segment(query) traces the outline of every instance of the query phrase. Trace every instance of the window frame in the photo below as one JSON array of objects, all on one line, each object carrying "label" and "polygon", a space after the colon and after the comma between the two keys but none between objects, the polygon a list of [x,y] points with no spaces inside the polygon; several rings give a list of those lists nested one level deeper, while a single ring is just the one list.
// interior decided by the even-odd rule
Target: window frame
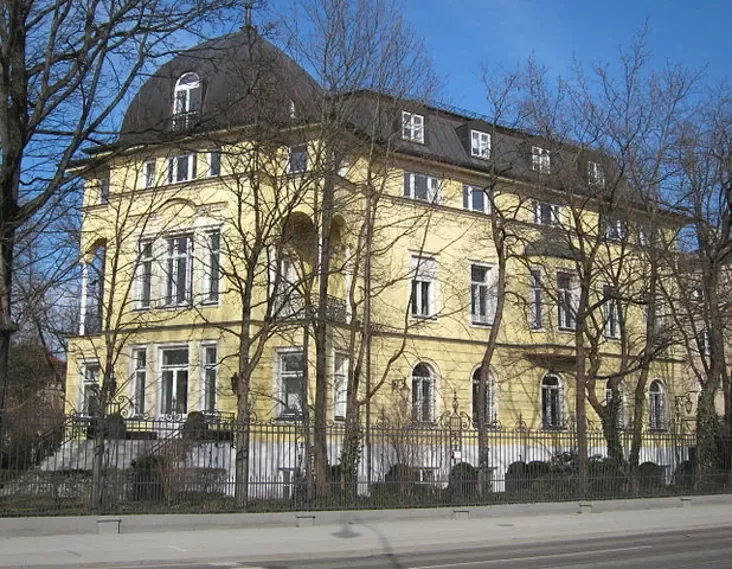
[{"label": "window frame", "polygon": [[551,155],[550,150],[539,146],[532,145],[531,149],[532,155],[532,171],[542,174],[547,175],[551,174]]},{"label": "window frame", "polygon": [[[308,172],[309,164],[309,156],[307,143],[299,143],[301,144],[290,145],[288,148],[288,164],[287,168],[290,175],[300,174]],[[296,157],[300,157],[300,160],[295,160]]]},{"label": "window frame", "polygon": [[[558,374],[551,372],[547,372],[542,378],[540,384],[541,424],[542,430],[554,431],[563,429],[564,411],[564,402],[563,383],[562,379]],[[556,385],[547,382],[552,379],[556,380]]]},{"label": "window frame", "polygon": [[[429,364],[425,362],[418,362],[412,369],[410,374],[411,392],[411,418],[414,423],[434,423],[436,415],[435,410],[436,380],[436,374],[433,367]],[[416,375],[415,373],[419,367],[427,370],[427,375]],[[425,407],[425,387],[427,387],[427,399]]]},{"label": "window frame", "polygon": [[146,414],[147,392],[148,383],[147,381],[149,360],[147,356],[148,352],[147,346],[133,346],[131,352],[132,374],[132,397],[130,398],[133,406],[133,417],[142,417]]},{"label": "window frame", "polygon": [[535,331],[544,329],[543,321],[544,317],[543,289],[542,278],[543,275],[541,269],[535,268],[529,269],[529,291],[530,295],[529,306],[529,329]]},{"label": "window frame", "polygon": [[155,257],[153,239],[140,239],[138,242],[137,281],[136,288],[137,291],[135,305],[136,310],[150,310],[153,306],[153,280]]},{"label": "window frame", "polygon": [[624,219],[604,216],[602,224],[603,228],[603,237],[608,240],[619,242],[624,240],[628,235],[628,226]]},{"label": "window frame", "polygon": [[[534,223],[546,227],[556,227],[561,226],[561,215],[562,213],[561,206],[547,201],[538,200],[534,200]],[[545,222],[544,215],[546,213],[545,208],[549,208],[549,222]]]},{"label": "window frame", "polygon": [[151,159],[143,162],[143,189],[149,189],[155,187],[157,184],[157,165],[155,159]]},{"label": "window frame", "polygon": [[435,257],[426,255],[413,255],[411,257],[411,271],[413,274],[410,280],[409,295],[410,312],[411,318],[425,320],[436,319],[437,272],[437,262]]},{"label": "window frame", "polygon": [[[557,308],[557,326],[560,331],[574,331],[577,325],[576,318],[576,305],[577,297],[575,282],[577,277],[572,272],[559,270],[556,274]],[[568,287],[560,287],[560,276],[568,278]]]},{"label": "window frame", "polygon": [[605,187],[605,174],[603,165],[599,162],[588,160],[587,165],[587,179],[588,185],[603,188]]},{"label": "window frame", "polygon": [[212,149],[207,154],[207,178],[214,178],[221,176],[221,149]]},{"label": "window frame", "polygon": [[[491,202],[484,188],[465,183],[463,183],[463,209],[469,211],[477,213],[488,214],[491,212]],[[482,196],[483,205],[483,209],[475,209],[475,195],[478,194]]]},{"label": "window frame", "polygon": [[[159,347],[160,392],[159,403],[159,412],[161,416],[173,416],[177,417],[186,415],[189,407],[188,402],[189,397],[191,373],[190,372],[190,347],[186,344],[178,345],[165,345]],[[165,364],[165,354],[169,352],[186,352],[186,362],[179,364]],[[185,396],[182,407],[179,405],[180,401],[181,374],[184,373],[185,383]],[[165,374],[171,372],[171,381],[168,387]],[[167,402],[169,389],[170,401]]]},{"label": "window frame", "polygon": [[[489,264],[478,262],[471,262],[469,268],[469,280],[470,284],[469,288],[470,308],[469,314],[471,326],[486,327],[492,326],[495,318],[496,302],[495,291],[492,290],[495,283],[494,277],[493,266]],[[483,290],[486,298],[482,299],[486,313],[482,316],[478,314],[476,319],[476,291],[479,296]],[[483,281],[478,281],[473,278],[474,269],[485,270],[485,276]]]},{"label": "window frame", "polygon": [[622,331],[622,305],[616,289],[610,285],[603,285],[603,334],[606,339],[620,339]]},{"label": "window frame", "polygon": [[[276,350],[276,388],[278,404],[278,411],[277,418],[283,420],[296,420],[302,417],[304,405],[308,403],[302,399],[303,394],[304,370],[305,365],[307,365],[302,347],[290,347]],[[285,380],[294,380],[299,383],[299,392],[297,395],[299,401],[298,406],[295,411],[291,411],[288,403],[289,391],[286,387]],[[299,370],[291,370],[285,371],[283,367],[286,357],[299,356],[301,367]]]},{"label": "window frame", "polygon": [[[440,179],[436,177],[415,172],[404,172],[404,197],[408,198],[415,201],[431,204],[435,204],[439,203],[440,197]],[[417,185],[418,178],[425,178],[426,198],[418,197],[417,192]]]},{"label": "window frame", "polygon": [[104,176],[97,178],[98,196],[98,201],[99,205],[104,205],[108,204],[110,195],[110,180],[109,176]]},{"label": "window frame", "polygon": [[[86,361],[81,364],[80,414],[85,417],[89,417],[93,416],[93,411],[92,406],[99,406],[99,391],[101,387],[102,371],[100,362],[96,361]],[[96,370],[96,374],[90,374],[90,370]]]},{"label": "window frame", "polygon": [[[174,130],[185,129],[192,127],[193,119],[199,114],[202,104],[202,89],[200,76],[195,71],[187,71],[179,76],[174,86],[172,116]],[[195,82],[187,83],[181,83],[188,76],[195,76]],[[198,94],[197,108],[193,108],[194,97],[193,95],[196,90]]]},{"label": "window frame", "polygon": [[349,365],[350,365],[348,354],[340,351],[334,351],[333,358],[333,412],[334,420],[339,421],[345,421],[347,412],[348,382]]},{"label": "window frame", "polygon": [[202,263],[203,267],[203,279],[202,304],[207,305],[219,305],[221,293],[221,231],[219,227],[208,229],[204,231],[204,246],[202,247],[206,260]]},{"label": "window frame", "polygon": [[402,127],[401,132],[403,140],[416,143],[423,144],[425,143],[425,116],[421,114],[410,112],[411,111],[401,110]]},{"label": "window frame", "polygon": [[[203,413],[213,415],[217,414],[219,375],[219,353],[218,344],[214,341],[204,341],[200,344],[201,372],[201,409]],[[210,362],[209,355],[213,352],[213,360]]]},{"label": "window frame", "polygon": [[[166,236],[165,241],[166,247],[165,258],[164,300],[164,307],[171,308],[190,306],[193,299],[193,277],[194,247],[194,236],[190,233],[184,233]],[[185,293],[181,300],[179,292],[180,264],[181,259],[185,259]],[[173,246],[173,242],[185,239],[187,244],[185,253],[181,253],[179,249]]]},{"label": "window frame", "polygon": [[[664,383],[660,379],[655,379],[650,382],[648,394],[649,416],[649,430],[659,432],[668,430],[667,412],[667,391]],[[656,385],[659,390],[653,390]]]},{"label": "window frame", "polygon": [[470,129],[470,137],[471,157],[480,158],[478,159],[486,160],[490,159],[492,147],[492,137],[490,133],[474,129]]},{"label": "window frame", "polygon": [[[194,181],[197,177],[197,153],[192,153],[180,154],[168,157],[167,162],[168,167],[167,180],[169,185],[189,182]],[[184,159],[187,161],[186,170],[187,177],[185,179],[177,177],[179,173],[178,162]]]}]

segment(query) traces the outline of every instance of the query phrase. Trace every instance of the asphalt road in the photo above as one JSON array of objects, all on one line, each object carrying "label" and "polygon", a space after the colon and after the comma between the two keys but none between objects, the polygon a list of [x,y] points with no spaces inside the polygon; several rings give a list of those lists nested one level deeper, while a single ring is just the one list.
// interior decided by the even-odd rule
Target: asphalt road
[{"label": "asphalt road", "polygon": [[[732,568],[732,526],[709,529],[586,540],[566,541],[536,544],[505,545],[486,548],[463,548],[425,554],[401,554],[397,553],[366,557],[343,557],[336,559],[292,559],[280,561],[233,560],[204,563],[153,565],[119,565],[120,569],[267,569],[527,569],[569,568],[576,569],[727,569]],[[344,539],[358,536],[358,525],[340,530]],[[389,551],[387,542],[384,550]]]}]

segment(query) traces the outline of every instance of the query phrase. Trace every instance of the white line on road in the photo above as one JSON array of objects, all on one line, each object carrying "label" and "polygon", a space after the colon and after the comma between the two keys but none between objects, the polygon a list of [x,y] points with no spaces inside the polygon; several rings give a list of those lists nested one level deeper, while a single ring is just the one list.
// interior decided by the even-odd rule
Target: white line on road
[{"label": "white line on road", "polygon": [[412,567],[407,569],[440,569],[465,566],[501,563],[539,560],[564,557],[569,557],[585,555],[592,555],[605,553],[640,550],[653,548],[653,545],[645,545],[623,548],[619,548],[583,551],[567,553],[536,556],[518,557],[511,558],[491,559],[475,561],[451,563],[447,564]]},{"label": "white line on road", "polygon": [[169,545],[168,547],[175,550],[182,552],[186,552],[189,550],[173,545]]}]

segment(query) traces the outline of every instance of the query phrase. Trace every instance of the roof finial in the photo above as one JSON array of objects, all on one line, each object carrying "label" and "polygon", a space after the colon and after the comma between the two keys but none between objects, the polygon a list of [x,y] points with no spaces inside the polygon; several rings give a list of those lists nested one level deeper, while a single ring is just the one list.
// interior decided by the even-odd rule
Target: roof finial
[{"label": "roof finial", "polygon": [[251,0],[247,0],[244,4],[245,12],[245,18],[244,29],[253,29],[252,22],[252,15],[253,3]]}]

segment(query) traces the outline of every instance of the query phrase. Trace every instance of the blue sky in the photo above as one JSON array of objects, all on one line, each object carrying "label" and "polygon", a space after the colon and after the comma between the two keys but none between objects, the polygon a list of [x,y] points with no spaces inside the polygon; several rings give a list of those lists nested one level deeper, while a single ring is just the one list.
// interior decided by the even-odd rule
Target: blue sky
[{"label": "blue sky", "polygon": [[607,0],[603,2],[589,0],[402,0],[405,18],[423,37],[437,72],[443,80],[443,99],[457,106],[480,112],[483,105],[481,65],[509,69],[532,54],[554,74],[565,73],[575,55],[584,65],[616,61],[619,47],[628,45],[648,21],[648,45],[657,66],[669,61],[682,64],[693,70],[705,68],[709,82],[729,81],[732,50],[732,0]]}]

